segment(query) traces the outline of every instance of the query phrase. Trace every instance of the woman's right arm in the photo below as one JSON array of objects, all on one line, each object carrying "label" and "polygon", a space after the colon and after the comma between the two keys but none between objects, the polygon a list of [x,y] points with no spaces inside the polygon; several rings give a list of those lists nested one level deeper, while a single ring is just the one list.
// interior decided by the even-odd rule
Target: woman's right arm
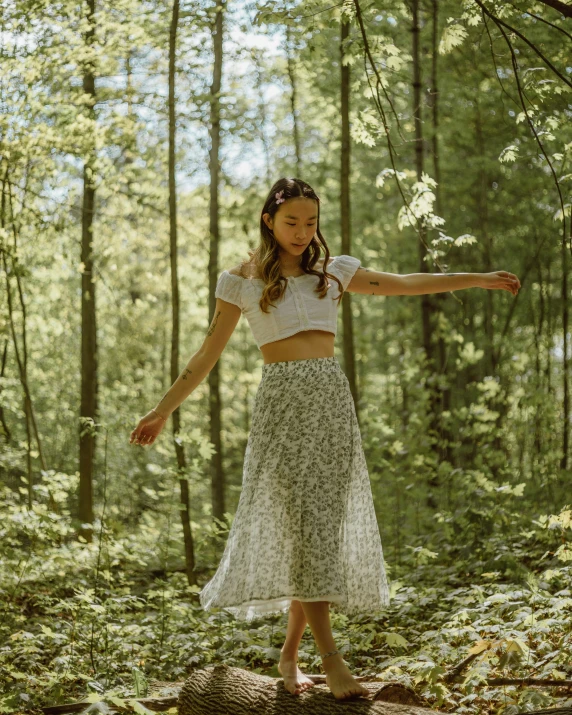
[{"label": "woman's right arm", "polygon": [[169,416],[195,389],[210,372],[220,357],[241,316],[241,309],[235,304],[217,298],[213,319],[200,348],[191,358],[176,380],[151,412],[141,419],[138,425],[131,434],[130,442],[145,444],[151,444],[161,431]]},{"label": "woman's right arm", "polygon": [[220,357],[241,316],[241,311],[239,307],[217,297],[213,319],[200,348],[190,359],[186,366],[155,408],[161,416],[168,417],[194,390],[210,372]]}]

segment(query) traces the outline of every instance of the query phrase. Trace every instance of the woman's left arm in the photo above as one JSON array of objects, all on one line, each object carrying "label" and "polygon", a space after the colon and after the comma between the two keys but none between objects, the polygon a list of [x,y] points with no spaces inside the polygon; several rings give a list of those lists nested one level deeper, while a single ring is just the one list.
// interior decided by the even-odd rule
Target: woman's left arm
[{"label": "woman's left arm", "polygon": [[520,287],[520,282],[516,275],[506,271],[499,271],[488,273],[426,273],[396,274],[375,271],[371,269],[359,267],[353,276],[346,290],[355,293],[375,295],[414,295],[429,294],[478,287],[488,289],[501,289],[510,291],[513,295],[517,294]]}]

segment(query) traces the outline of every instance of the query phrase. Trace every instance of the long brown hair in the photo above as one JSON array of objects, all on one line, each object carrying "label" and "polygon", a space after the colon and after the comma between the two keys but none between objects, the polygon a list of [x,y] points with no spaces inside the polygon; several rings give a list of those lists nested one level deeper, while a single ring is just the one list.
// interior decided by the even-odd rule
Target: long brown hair
[{"label": "long brown hair", "polygon": [[[329,278],[338,282],[340,294],[335,300],[341,301],[344,290],[341,281],[325,269],[330,259],[330,250],[320,230],[320,199],[311,186],[302,180],[295,178],[280,178],[271,188],[265,201],[260,216],[260,244],[252,251],[248,251],[251,263],[253,263],[258,273],[258,277],[264,280],[265,284],[259,304],[262,311],[268,313],[268,306],[283,296],[287,282],[280,272],[279,247],[272,230],[268,228],[262,216],[267,213],[273,218],[280,205],[276,201],[275,194],[283,191],[280,198],[287,199],[301,197],[316,200],[318,209],[316,233],[302,255],[300,266],[306,273],[319,276],[319,280],[315,291],[322,300],[327,294]],[[324,252],[323,270],[315,270],[314,266],[321,256],[322,248]]]}]

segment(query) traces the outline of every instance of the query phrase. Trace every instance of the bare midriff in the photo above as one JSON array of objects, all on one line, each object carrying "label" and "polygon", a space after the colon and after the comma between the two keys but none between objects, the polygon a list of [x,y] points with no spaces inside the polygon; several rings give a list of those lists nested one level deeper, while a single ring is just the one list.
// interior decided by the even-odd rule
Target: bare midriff
[{"label": "bare midriff", "polygon": [[264,344],[260,348],[265,364],[276,362],[334,356],[334,347],[335,337],[333,333],[321,330],[304,330],[283,339]]}]

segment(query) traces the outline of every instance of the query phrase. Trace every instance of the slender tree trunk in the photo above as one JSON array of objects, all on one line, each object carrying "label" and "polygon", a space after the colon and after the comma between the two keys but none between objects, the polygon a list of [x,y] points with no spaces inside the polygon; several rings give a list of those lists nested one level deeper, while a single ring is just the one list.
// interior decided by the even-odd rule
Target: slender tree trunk
[{"label": "slender tree trunk", "polygon": [[6,421],[1,397],[3,380],[4,380],[7,361],[9,339],[6,337],[3,344],[0,368],[0,423],[2,430],[2,436],[5,442],[10,443],[12,435],[7,422]]},{"label": "slender tree trunk", "polygon": [[[95,130],[89,139],[90,145],[88,157],[83,166],[83,198],[82,213],[81,258],[83,269],[81,280],[81,391],[80,418],[79,463],[80,480],[79,487],[79,507],[80,533],[89,543],[92,539],[93,507],[93,475],[96,438],[95,425],[98,413],[96,294],[94,278],[93,241],[93,226],[95,198],[94,168],[96,159]],[[88,98],[86,110],[94,127],[96,94],[95,87],[95,70],[93,57],[89,54],[83,62],[83,92]],[[85,34],[85,46],[88,53],[92,50],[95,39],[95,0],[86,0],[88,29]]]},{"label": "slender tree trunk", "polygon": [[[487,157],[483,126],[478,96],[476,96],[475,127],[475,138],[479,161],[477,181],[478,185],[475,192],[475,209],[477,223],[483,243],[483,261],[485,272],[493,271],[492,257],[493,244],[489,229],[487,187],[488,182],[485,164]],[[484,366],[485,374],[495,376],[497,361],[495,355],[493,318],[494,312],[494,298],[493,291],[485,291],[485,313],[484,320],[485,340],[484,347],[485,359]],[[494,448],[499,451],[503,450],[503,441],[501,435],[502,424],[507,412],[507,405],[505,391],[501,389],[496,397],[491,399],[491,407],[498,412],[498,417],[495,423],[495,429],[493,443]],[[497,466],[492,466],[492,474],[498,477],[499,473]]]},{"label": "slender tree trunk", "polygon": [[[2,181],[0,216],[0,226],[5,230],[8,223],[8,212],[13,235],[13,247],[11,252],[12,274],[16,281],[22,318],[21,338],[22,342],[22,356],[18,343],[14,318],[14,311],[10,283],[10,276],[7,259],[10,252],[0,245],[6,279],[6,290],[8,314],[18,371],[23,390],[23,404],[26,426],[27,450],[28,508],[32,509],[33,499],[33,487],[34,483],[32,461],[32,433],[37,446],[41,469],[47,469],[42,443],[39,434],[36,421],[28,382],[27,317],[27,312],[22,281],[21,272],[18,268],[18,241],[19,227],[16,222],[16,214],[13,201],[12,186],[9,176],[9,168],[7,164]],[[1,375],[4,375],[6,363],[8,339],[4,345]],[[52,511],[57,511],[58,507],[49,489],[49,506]],[[6,435],[9,440],[10,433],[4,421],[3,412],[0,407],[0,412]],[[22,202],[22,213],[26,207]],[[8,206],[7,208],[6,195],[8,196]]]},{"label": "slender tree trunk", "polygon": [[[169,83],[168,98],[169,134],[168,164],[169,186],[170,257],[171,275],[172,309],[171,372],[171,383],[175,382],[179,376],[180,318],[180,306],[178,272],[177,194],[176,177],[176,96],[175,92],[176,70],[176,51],[179,14],[179,0],[173,0],[169,40]],[[185,452],[177,437],[181,428],[181,411],[179,406],[172,414],[172,426],[179,479],[181,508],[180,513],[184,539],[186,574],[189,585],[197,584],[195,570],[194,547],[190,523],[190,501]]]},{"label": "slender tree trunk", "polygon": [[[554,334],[554,313],[552,309],[552,287],[551,262],[549,259],[547,266],[547,302],[548,308],[547,312],[548,316],[548,334],[551,341]],[[552,382],[552,346],[549,346],[546,358],[546,385],[547,393],[550,399],[554,399],[554,388]]]},{"label": "slender tree trunk", "polygon": [[[424,145],[422,121],[422,103],[421,90],[422,86],[421,65],[419,12],[420,8],[419,0],[412,0],[412,47],[413,69],[413,113],[415,133],[415,162],[417,178],[421,182],[424,169]],[[427,361],[428,378],[426,384],[429,393],[430,433],[437,440],[440,432],[438,413],[439,396],[435,385],[436,379],[436,363],[433,349],[432,332],[432,315],[435,311],[434,305],[429,294],[423,294],[421,298],[421,308],[423,344]],[[423,224],[420,228],[419,255],[419,272],[429,273],[429,267],[424,259],[428,252],[424,245],[427,241],[427,230]],[[438,476],[435,471],[429,478],[427,502],[429,509],[437,509],[437,502],[435,496],[439,487]]]},{"label": "slender tree trunk", "polygon": [[302,176],[301,146],[299,126],[296,108],[297,100],[297,86],[294,62],[295,52],[292,51],[292,28],[287,23],[286,28],[286,39],[287,69],[291,86],[291,92],[290,96],[293,127],[294,142],[296,161],[296,176],[301,179]]},{"label": "slender tree trunk", "polygon": [[[350,168],[351,150],[349,117],[350,105],[350,65],[342,62],[346,41],[350,33],[350,24],[342,18],[341,27],[340,58],[341,76],[341,164],[340,187],[341,225],[341,254],[346,255],[351,254],[351,203]],[[352,310],[351,309],[351,293],[344,293],[342,301],[343,347],[345,372],[348,379],[354,401],[358,422],[360,419],[358,387],[356,373]]]},{"label": "slender tree trunk", "polygon": [[[439,118],[438,61],[439,23],[439,9],[438,0],[432,0],[431,45],[431,77],[429,97],[429,105],[431,112],[432,125],[431,140],[431,151],[433,163],[433,173],[437,186],[435,191],[436,199],[435,205],[437,215],[442,216],[443,204],[440,169],[438,132],[439,128]],[[441,401],[439,417],[439,431],[441,440],[440,451],[440,458],[453,464],[454,459],[452,447],[453,436],[449,431],[442,416],[444,412],[449,412],[451,408],[451,389],[447,376],[447,367],[448,349],[443,337],[439,334],[438,342],[439,372],[441,376]],[[433,296],[434,305],[437,316],[444,313],[444,306],[447,300],[447,293],[442,292]]]},{"label": "slender tree trunk", "polygon": [[[537,395],[542,389],[542,385],[543,379],[541,369],[541,351],[543,324],[544,318],[544,301],[542,293],[542,274],[541,261],[539,260],[537,264],[539,292],[539,308],[538,321],[536,321],[536,312],[534,308],[534,297],[532,293],[530,296],[530,312],[532,324],[534,328],[535,360],[535,376],[536,378],[535,391]],[[534,412],[534,430],[533,453],[531,457],[532,467],[532,473],[536,474],[535,466],[539,461],[542,455],[542,426],[543,410],[539,404]]]},{"label": "slender tree trunk", "polygon": [[432,119],[432,129],[431,146],[433,162],[433,168],[434,178],[437,183],[436,196],[436,210],[438,215],[441,215],[443,206],[439,158],[439,144],[438,139],[439,115],[438,66],[439,16],[438,0],[432,0],[432,39],[431,62],[431,79],[430,104]]},{"label": "slender tree trunk", "polygon": [[[415,163],[417,180],[421,181],[424,168],[424,148],[422,122],[422,105],[421,90],[422,86],[421,75],[420,39],[419,12],[419,0],[412,0],[412,46],[413,68],[413,113],[415,133]],[[434,363],[433,348],[431,338],[431,303],[429,294],[421,295],[423,343],[430,371],[434,369]],[[423,243],[420,239],[419,246],[419,272],[428,272],[427,263],[424,259],[427,252]],[[423,225],[420,229],[421,237],[425,243],[427,239],[427,231]]]},{"label": "slender tree trunk", "polygon": [[[565,236],[562,241],[561,250],[562,277],[561,286],[562,318],[563,350],[563,365],[562,369],[563,391],[563,398],[562,409],[563,413],[562,430],[562,454],[560,464],[561,469],[567,469],[569,454],[569,422],[570,418],[569,411],[569,371],[568,336],[569,322],[568,299],[568,265],[569,263],[568,250]],[[570,223],[572,229],[572,219]]]},{"label": "slender tree trunk", "polygon": [[[475,128],[476,142],[479,159],[478,188],[476,192],[476,215],[483,243],[484,253],[483,258],[485,272],[492,272],[492,238],[489,230],[487,188],[488,181],[484,163],[487,159],[487,155],[478,96],[476,96]],[[493,316],[494,312],[493,291],[485,291],[485,317],[484,324],[486,341],[485,346],[485,369],[487,375],[493,375],[494,367],[494,333]]]},{"label": "slender tree trunk", "polygon": [[[225,7],[225,0],[217,0],[214,10],[216,14],[213,31],[213,47],[214,55],[213,78],[211,88],[210,128],[211,146],[209,158],[210,182],[210,206],[209,229],[210,233],[209,256],[209,323],[213,321],[216,304],[215,291],[219,269],[218,265],[219,245],[219,183],[220,169],[219,165],[220,139],[220,98],[223,55],[223,14]],[[222,464],[221,416],[220,380],[219,360],[208,375],[210,397],[209,402],[210,424],[210,439],[215,448],[211,462],[211,483],[213,516],[222,521],[225,510],[224,487],[224,477]]]}]

